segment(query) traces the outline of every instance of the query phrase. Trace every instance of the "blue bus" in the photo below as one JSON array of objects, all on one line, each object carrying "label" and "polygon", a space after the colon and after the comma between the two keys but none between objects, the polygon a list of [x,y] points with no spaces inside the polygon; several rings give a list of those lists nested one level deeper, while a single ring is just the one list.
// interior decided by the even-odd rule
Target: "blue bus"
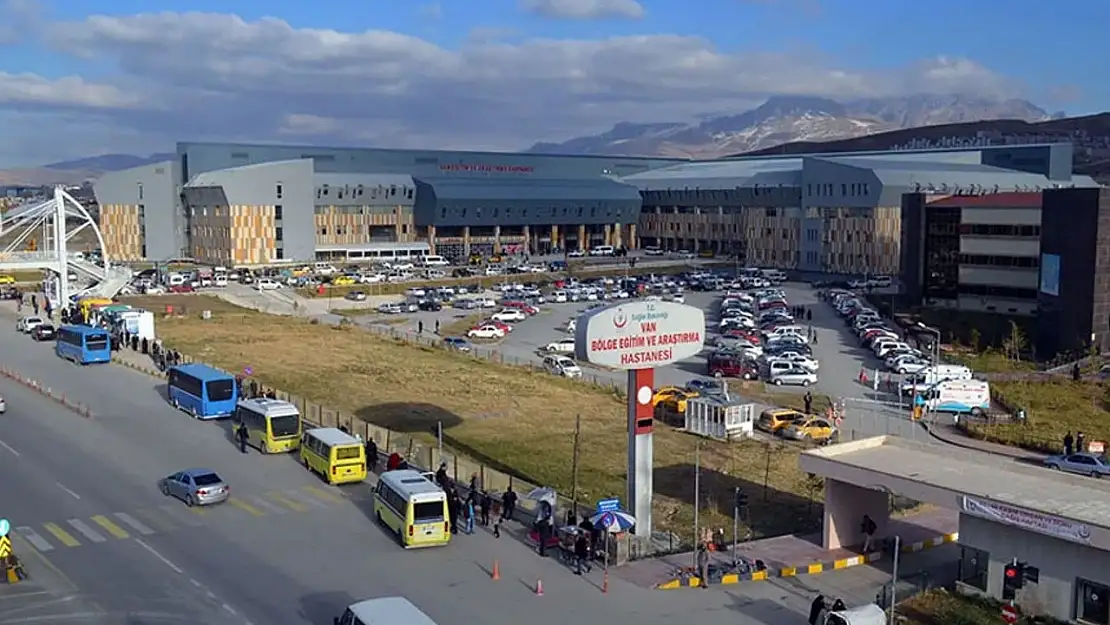
[{"label": "blue bus", "polygon": [[81,325],[68,325],[62,327],[57,331],[55,351],[58,356],[83,365],[94,363],[107,363],[111,361],[110,336],[104,329]]},{"label": "blue bus", "polygon": [[238,401],[238,384],[234,377],[224,372],[200,363],[191,363],[172,367],[168,371],[167,396],[172,405],[177,409],[185,411],[199,419],[210,419],[228,417],[234,412]]}]

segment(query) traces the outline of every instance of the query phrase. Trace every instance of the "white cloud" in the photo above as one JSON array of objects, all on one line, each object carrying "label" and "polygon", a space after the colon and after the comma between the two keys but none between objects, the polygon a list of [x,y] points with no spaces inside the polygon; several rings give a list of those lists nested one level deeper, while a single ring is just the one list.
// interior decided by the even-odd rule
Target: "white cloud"
[{"label": "white cloud", "polygon": [[519,0],[520,7],[525,11],[556,19],[572,19],[583,20],[613,18],[634,19],[640,19],[644,17],[645,11],[643,6],[636,0]]},{"label": "white cloud", "polygon": [[[558,39],[474,37],[453,50],[410,35],[386,31],[347,32],[293,27],[274,17],[251,21],[227,14],[166,12],[126,16],[93,16],[77,22],[42,23],[38,38],[57,52],[92,61],[99,70],[96,84],[77,77],[52,80],[25,74],[0,74],[0,108],[23,110],[36,107],[81,111],[103,118],[127,132],[151,137],[150,151],[170,148],[165,137],[194,140],[274,140],[293,133],[302,141],[446,148],[519,149],[539,140],[560,140],[605,129],[619,121],[683,121],[709,111],[742,111],[744,106],[773,94],[817,95],[848,98],[924,92],[1013,95],[1012,84],[970,60],[944,57],[926,59],[898,71],[871,72],[844,66],[818,54],[785,52],[727,53],[702,38],[660,34],[588,39]],[[97,145],[91,152],[111,150],[112,145]],[[118,72],[104,77],[105,67],[118,68]],[[63,125],[45,129],[65,133]]]}]

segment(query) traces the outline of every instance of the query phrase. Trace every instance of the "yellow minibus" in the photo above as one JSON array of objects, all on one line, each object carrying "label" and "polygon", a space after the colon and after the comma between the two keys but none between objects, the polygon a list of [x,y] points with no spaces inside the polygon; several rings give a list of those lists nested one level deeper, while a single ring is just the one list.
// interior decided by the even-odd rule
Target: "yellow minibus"
[{"label": "yellow minibus", "polygon": [[288,453],[296,450],[299,446],[302,429],[302,420],[298,408],[287,401],[265,398],[256,398],[239,401],[232,416],[235,426],[246,425],[248,433],[248,444],[265,454]]},{"label": "yellow minibus", "polygon": [[440,487],[419,472],[412,470],[395,470],[383,473],[379,479],[375,492],[374,508],[377,521],[394,532],[403,547],[410,548],[447,545],[451,537],[446,494]]},{"label": "yellow minibus", "polygon": [[332,485],[363,482],[368,475],[364,445],[362,441],[336,428],[325,427],[305,430],[300,447],[300,457],[305,468],[319,475]]}]

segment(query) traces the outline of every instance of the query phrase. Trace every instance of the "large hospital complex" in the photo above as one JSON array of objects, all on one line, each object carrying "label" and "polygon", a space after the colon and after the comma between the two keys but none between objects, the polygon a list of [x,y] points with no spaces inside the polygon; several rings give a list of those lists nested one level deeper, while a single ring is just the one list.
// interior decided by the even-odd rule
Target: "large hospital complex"
[{"label": "large hospital complex", "polygon": [[178,143],[175,159],[105,175],[95,185],[107,255],[116,261],[157,260],[185,257],[216,265],[246,265],[318,259],[362,259],[433,253],[460,261],[474,254],[560,252],[601,246],[713,252],[752,265],[816,273],[898,275],[911,296],[930,306],[1026,314],[1072,323],[1078,334],[1105,333],[1110,307],[1110,283],[1110,193],[1088,177],[1073,174],[1071,144],[1056,144],[908,151],[745,157],[698,161],[676,159],[200,143]]}]

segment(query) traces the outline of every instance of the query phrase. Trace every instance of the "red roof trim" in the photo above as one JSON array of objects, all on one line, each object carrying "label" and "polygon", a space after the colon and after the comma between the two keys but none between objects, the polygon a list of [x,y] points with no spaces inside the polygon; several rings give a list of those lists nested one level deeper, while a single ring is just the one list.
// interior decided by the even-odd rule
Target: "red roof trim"
[{"label": "red roof trim", "polygon": [[1001,192],[996,194],[964,196],[947,196],[927,203],[927,206],[946,207],[986,207],[1009,208],[1042,208],[1042,192]]}]

